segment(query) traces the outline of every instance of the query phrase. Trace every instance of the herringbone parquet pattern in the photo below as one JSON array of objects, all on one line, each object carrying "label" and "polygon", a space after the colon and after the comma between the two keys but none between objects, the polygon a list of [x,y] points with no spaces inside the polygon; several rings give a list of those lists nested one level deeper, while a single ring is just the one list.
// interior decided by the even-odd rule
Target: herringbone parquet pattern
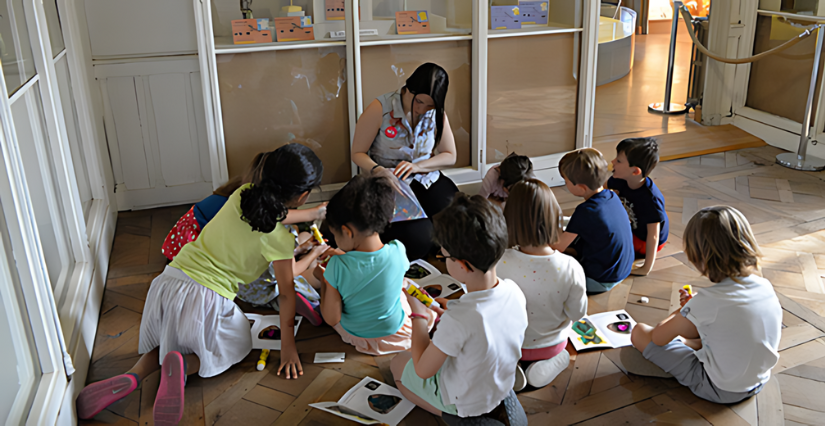
[{"label": "herringbone parquet pattern", "polygon": [[[687,282],[699,288],[710,285],[688,263],[680,245],[685,224],[700,207],[724,203],[740,209],[750,220],[764,253],[762,274],[773,282],[785,310],[781,358],[768,385],[757,397],[733,406],[713,404],[696,398],[673,380],[641,377],[626,373],[615,351],[572,353],[569,367],[549,387],[519,394],[531,422],[536,425],[563,424],[601,425],[656,423],[708,425],[777,425],[822,424],[825,413],[825,282],[825,175],[787,170],[773,164],[776,148],[760,147],[661,163],[652,174],[665,197],[672,229],[668,244],[660,254],[653,272],[648,277],[631,277],[609,293],[590,298],[590,313],[624,308],[638,321],[656,323],[679,305],[676,290]],[[186,390],[186,411],[182,424],[191,425],[332,425],[352,423],[307,407],[310,402],[336,400],[365,375],[390,382],[390,357],[363,356],[344,343],[330,327],[313,327],[304,322],[297,336],[305,374],[298,380],[287,381],[274,375],[278,355],[274,352],[265,371],[255,370],[257,351],[219,377],[208,379],[190,377]],[[136,361],[139,326],[145,295],[152,278],[159,274],[166,262],[159,250],[164,235],[189,206],[121,213],[88,381],[94,381],[125,371]],[[149,425],[158,379],[157,373],[144,380],[140,389],[85,424]],[[347,352],[346,363],[312,365],[314,352]],[[416,408],[405,420],[406,425],[438,425],[441,421]],[[580,201],[561,188],[553,189],[568,215]],[[649,303],[640,303],[641,296],[649,297]]]}]

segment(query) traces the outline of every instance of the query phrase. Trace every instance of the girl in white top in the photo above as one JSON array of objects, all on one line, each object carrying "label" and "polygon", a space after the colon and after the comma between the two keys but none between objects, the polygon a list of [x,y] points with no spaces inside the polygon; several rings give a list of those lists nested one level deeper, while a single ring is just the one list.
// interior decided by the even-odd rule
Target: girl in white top
[{"label": "girl in white top", "polygon": [[712,402],[728,404],[741,401],[759,392],[770,377],[770,371],[779,359],[778,349],[782,323],[782,309],[770,282],[756,275],[760,251],[748,222],[739,210],[726,206],[715,206],[702,209],[691,218],[684,231],[685,252],[688,260],[714,284],[693,294],[680,289],[680,302],[682,308],[654,327],[639,322],[631,335],[633,344],[646,358],[669,373],[696,395]]},{"label": "girl in white top", "polygon": [[499,277],[515,281],[526,296],[529,322],[522,348],[521,362],[516,374],[515,390],[521,390],[527,383],[538,388],[548,385],[569,363],[569,354],[565,350],[567,339],[566,331],[573,321],[579,321],[587,312],[586,282],[584,272],[581,266],[574,258],[552,249],[550,245],[557,242],[562,231],[560,222],[562,211],[550,188],[542,182],[534,179],[526,179],[513,185],[504,213],[506,219],[509,237],[509,247],[497,267]]}]

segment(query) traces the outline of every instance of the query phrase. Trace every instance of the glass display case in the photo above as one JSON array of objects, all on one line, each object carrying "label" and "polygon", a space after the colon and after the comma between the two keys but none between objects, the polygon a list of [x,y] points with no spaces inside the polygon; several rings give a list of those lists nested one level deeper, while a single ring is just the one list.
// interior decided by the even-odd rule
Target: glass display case
[{"label": "glass display case", "polygon": [[[333,191],[358,171],[350,161],[350,143],[359,116],[370,103],[383,94],[399,89],[419,65],[433,61],[446,69],[451,80],[445,107],[457,145],[457,164],[444,172],[460,185],[480,181],[487,169],[513,151],[532,156],[537,167],[551,169],[566,151],[590,144],[589,109],[579,99],[595,90],[595,47],[598,37],[598,7],[581,0],[493,0],[482,2],[470,0],[291,0],[194,0],[199,33],[206,110],[215,119],[209,134],[212,157],[224,162],[213,174],[215,185],[242,171],[255,154],[293,141],[312,147],[325,163],[324,190]],[[245,21],[250,29],[257,24],[256,37],[267,28],[277,32],[285,17],[291,17],[294,29],[311,22],[313,36],[304,35],[302,40],[277,41],[278,33],[269,33],[270,39],[237,43],[232,20],[265,19],[269,22]],[[492,23],[499,6],[518,8],[519,28],[498,28]]]},{"label": "glass display case", "polygon": [[360,8],[359,31],[361,43],[367,45],[378,40],[395,41],[407,39],[465,36],[469,39],[472,32],[472,18],[473,4],[472,0],[359,0]]}]

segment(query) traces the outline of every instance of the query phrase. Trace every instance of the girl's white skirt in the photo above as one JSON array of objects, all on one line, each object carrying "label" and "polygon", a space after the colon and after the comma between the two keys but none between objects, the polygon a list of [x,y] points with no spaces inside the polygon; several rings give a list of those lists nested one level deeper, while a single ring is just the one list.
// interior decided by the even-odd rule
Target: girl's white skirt
[{"label": "girl's white skirt", "polygon": [[182,271],[167,265],[162,274],[153,280],[148,293],[141,322],[139,345],[139,351],[142,355],[160,346],[160,361],[168,352],[177,351],[183,354],[196,354],[200,360],[199,376],[206,378],[218,375],[246,357],[252,349],[249,321],[235,303],[193,280]]}]

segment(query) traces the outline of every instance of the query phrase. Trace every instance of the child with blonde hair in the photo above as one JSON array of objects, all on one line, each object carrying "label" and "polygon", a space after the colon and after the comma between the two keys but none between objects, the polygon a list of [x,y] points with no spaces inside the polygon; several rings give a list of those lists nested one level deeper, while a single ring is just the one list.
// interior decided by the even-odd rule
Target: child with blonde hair
[{"label": "child with blonde hair", "polygon": [[654,327],[639,322],[631,335],[633,344],[646,358],[670,374],[699,397],[717,403],[736,403],[758,393],[770,377],[770,371],[779,359],[778,349],[782,323],[782,308],[770,282],[757,275],[758,261],[761,254],[748,221],[738,210],[727,206],[716,206],[702,209],[691,218],[684,231],[685,252],[689,261],[714,284],[691,295],[684,289],[679,291],[682,308]]},{"label": "child with blonde hair", "polygon": [[567,343],[567,332],[572,322],[580,320],[587,313],[587,302],[584,270],[575,259],[552,248],[562,233],[560,222],[562,211],[551,189],[542,182],[534,179],[527,179],[513,185],[504,213],[509,237],[509,247],[497,265],[498,276],[510,279],[519,285],[527,300],[528,325],[521,351],[521,362],[517,369],[514,390],[521,391],[527,384],[539,388],[549,385],[568,365],[570,358],[565,348]]},{"label": "child with blonde hair", "polygon": [[565,181],[566,187],[571,194],[584,199],[576,208],[564,232],[557,243],[553,244],[554,249],[571,254],[581,263],[585,273],[588,293],[602,293],[610,290],[630,275],[634,259],[632,232],[627,213],[619,196],[605,187],[609,172],[607,162],[598,150],[591,148],[583,148],[568,153],[560,159],[559,170]]}]

